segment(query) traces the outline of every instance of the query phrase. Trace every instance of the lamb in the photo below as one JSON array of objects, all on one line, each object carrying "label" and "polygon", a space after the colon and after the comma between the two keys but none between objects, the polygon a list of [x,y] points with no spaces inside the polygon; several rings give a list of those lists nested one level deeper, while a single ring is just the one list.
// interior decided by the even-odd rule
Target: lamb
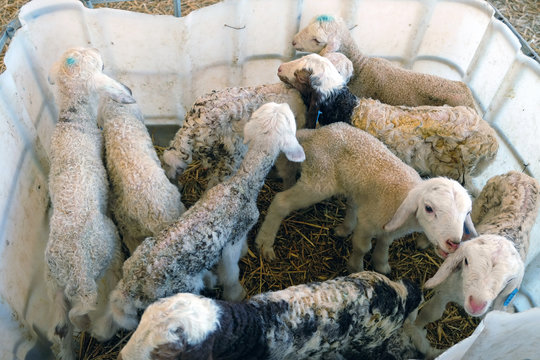
[{"label": "lamb", "polygon": [[[52,207],[49,237],[45,252],[47,288],[54,305],[52,326],[47,336],[53,343],[53,349],[61,359],[73,359],[72,338],[74,327],[84,331],[90,328],[90,313],[97,307],[98,287],[96,283],[112,266],[120,269],[122,261],[119,239],[115,225],[107,215],[107,198],[108,180],[102,158],[103,143],[102,136],[96,124],[98,95],[106,96],[122,103],[134,103],[130,90],[102,72],[103,62],[98,50],[87,48],[71,48],[64,52],[60,59],[51,69],[49,82],[58,86],[59,119],[51,140],[49,185]],[[109,279],[112,283],[118,279]]]},{"label": "lamb", "polygon": [[[511,171],[505,174],[496,176],[488,181],[479,196],[473,203],[472,218],[480,235],[473,239],[463,242],[456,252],[447,257],[434,276],[425,283],[425,288],[435,288],[434,296],[425,303],[415,323],[419,329],[441,317],[448,302],[453,302],[462,306],[469,315],[479,317],[485,315],[490,310],[506,310],[523,278],[531,228],[534,224],[540,204],[540,185],[537,180],[523,173]],[[429,343],[425,340],[423,351],[429,347]]]},{"label": "lamb", "polygon": [[253,112],[263,104],[268,102],[287,103],[293,111],[296,120],[297,128],[303,128],[305,121],[305,106],[301,97],[297,91],[282,83],[278,83],[251,87],[235,87],[219,90],[215,90],[197,99],[186,116],[183,125],[175,135],[168,148],[164,151],[163,160],[167,175],[171,179],[180,174],[195,160],[200,160],[204,168],[209,168],[207,189],[225,180],[236,172],[247,150],[247,146],[243,142],[243,129]]},{"label": "lamb", "polygon": [[170,224],[177,220],[185,210],[179,190],[167,178],[159,160],[144,121],[143,115],[136,104],[120,104],[109,99],[105,99],[100,108],[99,120],[103,125],[103,134],[105,145],[106,165],[111,183],[112,192],[110,198],[111,208],[124,242],[131,253],[146,237],[153,236]]},{"label": "lamb", "polygon": [[141,322],[129,341],[120,352],[118,359],[143,360],[154,358],[209,359],[350,359],[377,358],[386,342],[400,331],[405,319],[413,313],[421,301],[421,293],[417,286],[406,279],[398,282],[391,281],[383,275],[371,272],[363,272],[322,282],[293,286],[280,291],[259,294],[241,303],[233,303],[215,300],[192,294],[181,293],[158,301],[148,307],[142,317]]},{"label": "lamb", "polygon": [[[314,127],[316,118],[321,125],[339,121],[347,122],[372,134],[388,146],[393,153],[424,176],[445,176],[459,181],[473,192],[477,192],[471,178],[480,174],[494,159],[499,149],[495,130],[472,109],[467,107],[433,106],[408,107],[387,105],[372,99],[358,98],[352,94],[330,61],[316,54],[311,54],[281,65],[278,70],[278,75],[282,81],[298,89],[309,103],[307,127]],[[338,56],[333,60],[341,63],[349,61],[342,55],[340,61]]]},{"label": "lamb", "polygon": [[454,81],[433,75],[416,72],[398,67],[386,59],[366,56],[361,53],[343,19],[327,15],[319,15],[310,24],[295,35],[292,44],[295,50],[319,53],[323,55],[332,52],[340,52],[352,60],[354,68],[354,75],[349,84],[352,93],[359,97],[376,99],[390,105],[418,106],[425,105],[436,105],[465,106],[475,109],[475,102],[471,90],[463,81]]},{"label": "lamb", "polygon": [[[255,240],[257,246],[265,258],[274,259],[273,244],[282,219],[292,211],[307,207],[335,195],[347,195],[347,210],[344,221],[334,232],[339,236],[347,236],[354,230],[352,241],[353,249],[348,265],[350,272],[363,271],[363,255],[371,249],[371,238],[378,238],[372,259],[375,269],[384,274],[389,274],[388,249],[393,240],[414,231],[423,231],[440,256],[445,257],[456,250],[462,238],[464,225],[474,234],[474,228],[470,215],[472,203],[467,191],[456,181],[442,177],[422,180],[416,171],[401,161],[378,140],[364,131],[342,122],[338,122],[316,129],[302,129],[297,132],[297,137],[307,156],[301,167],[301,176],[293,187],[277,194],[268,209],[266,217]],[[294,177],[298,168],[287,162],[277,162],[276,167],[282,178]]]},{"label": "lamb", "polygon": [[198,293],[203,287],[203,279],[217,262],[218,277],[224,288],[223,297],[227,300],[240,300],[245,296],[245,292],[238,280],[239,271],[238,264],[240,257],[247,252],[246,238],[249,231],[256,222],[259,215],[256,204],[257,197],[267,175],[280,151],[284,152],[290,161],[303,161],[306,156],[295,138],[296,126],[292,112],[288,104],[267,103],[254,112],[250,121],[244,127],[244,141],[249,144],[249,148],[237,173],[226,181],[207,190],[199,200],[181,216],[179,220],[155,236],[147,238],[123,265],[123,278],[111,294],[110,309],[116,323],[124,328],[131,329],[137,325],[137,310],[145,308],[156,299],[172,295],[178,292],[187,292]]}]

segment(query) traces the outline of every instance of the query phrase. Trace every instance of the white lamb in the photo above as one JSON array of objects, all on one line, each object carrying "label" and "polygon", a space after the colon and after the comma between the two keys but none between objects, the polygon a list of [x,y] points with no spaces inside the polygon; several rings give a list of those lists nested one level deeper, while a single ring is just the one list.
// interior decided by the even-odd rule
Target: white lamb
[{"label": "white lamb", "polygon": [[178,174],[182,173],[194,160],[200,160],[204,168],[209,168],[207,189],[225,180],[236,172],[247,150],[243,137],[243,129],[253,112],[266,102],[287,103],[292,110],[296,120],[296,128],[304,128],[306,108],[300,94],[294,89],[282,83],[271,84],[252,87],[235,87],[219,90],[215,90],[197,99],[186,116],[182,126],[175,135],[168,149],[164,151],[163,159],[167,172],[167,176],[172,179]]},{"label": "white lamb", "polygon": [[143,116],[137,104],[124,105],[106,98],[102,103],[100,109],[99,119],[103,126],[103,135],[105,144],[106,164],[112,190],[110,197],[111,209],[123,240],[131,254],[146,237],[153,236],[170,224],[177,220],[185,210],[179,190],[167,178],[156,153],[151,138],[145,125]]},{"label": "white lamb", "polygon": [[120,242],[115,225],[107,216],[107,196],[108,184],[106,172],[102,160],[103,144],[102,135],[96,124],[99,94],[123,103],[135,103],[128,88],[102,73],[103,63],[98,50],[83,48],[71,48],[65,52],[51,70],[49,82],[58,86],[59,119],[51,140],[50,158],[49,190],[52,203],[52,216],[50,220],[50,234],[45,253],[45,260],[47,265],[46,280],[53,304],[53,325],[48,335],[59,358],[73,359],[72,341],[73,325],[80,330],[90,329],[89,313],[96,309],[98,294],[97,282],[111,266],[121,268]]},{"label": "white lamb", "polygon": [[319,53],[323,55],[332,52],[339,52],[351,59],[354,67],[354,75],[349,84],[352,93],[360,97],[377,99],[386,104],[411,106],[432,105],[468,106],[475,110],[475,104],[473,96],[467,85],[463,82],[450,80],[429,74],[425,74],[401,68],[382,58],[370,57],[363,55],[352,37],[346,23],[340,18],[327,15],[319,15],[310,24],[295,35],[292,44],[296,50]]},{"label": "white lamb", "polygon": [[240,359],[244,360],[321,359],[402,359],[383,355],[399,355],[401,351],[392,345],[401,345],[398,335],[406,318],[415,311],[421,300],[421,293],[417,286],[406,280],[395,282],[380,274],[369,272],[362,272],[324,282],[293,286],[283,290],[257,295],[242,303],[233,303],[205,298],[197,295],[182,293],[158,301],[147,308],[136,331],[120,353],[118,359],[147,360],[156,358],[179,359]]},{"label": "white lamb", "polygon": [[[434,295],[424,305],[415,323],[420,330],[427,324],[438,319],[442,316],[448,302],[452,302],[461,305],[470,316],[482,316],[491,310],[502,310],[507,308],[520,285],[524,274],[524,263],[529,245],[529,235],[536,218],[540,204],[540,186],[537,180],[523,173],[511,171],[505,174],[493,177],[487,183],[473,205],[472,218],[480,235],[472,240],[464,241],[456,252],[447,257],[435,275],[425,283],[425,288],[435,288]],[[422,352],[430,347],[426,339]]]},{"label": "white lamb", "polygon": [[[336,195],[347,196],[347,211],[344,221],[335,231],[338,236],[347,236],[354,230],[352,241],[353,251],[348,263],[351,272],[363,270],[363,256],[371,249],[371,238],[378,238],[373,255],[374,268],[379,272],[389,274],[388,251],[391,241],[414,231],[423,231],[440,256],[445,257],[456,250],[462,238],[464,225],[474,232],[470,216],[471,200],[466,190],[456,181],[441,177],[423,181],[416,171],[397,158],[384,144],[368,133],[345,123],[339,122],[313,130],[304,129],[297,131],[297,137],[306,154],[306,159],[301,165],[301,176],[293,187],[277,194],[271,204],[255,241],[263,256],[270,259],[275,258],[273,244],[282,219],[292,211],[304,208]],[[298,167],[286,162],[278,162],[276,166],[280,175],[285,179],[295,176]]]},{"label": "white lamb", "polygon": [[246,238],[249,231],[256,222],[259,215],[256,204],[257,197],[267,174],[281,150],[292,161],[304,161],[305,155],[295,136],[296,126],[292,112],[287,104],[267,103],[254,112],[244,131],[244,141],[249,144],[249,148],[237,173],[226,181],[218,184],[204,193],[202,197],[181,216],[179,220],[154,237],[147,238],[123,265],[123,278],[112,293],[110,303],[112,313],[117,324],[125,328],[132,329],[137,325],[137,310],[145,308],[155,300],[181,292],[198,293],[203,287],[203,277],[217,264],[218,279],[224,287],[223,297],[228,300],[240,300],[245,296],[245,292],[238,279],[239,274],[238,261],[247,250]]},{"label": "white lamb", "polygon": [[[423,176],[445,176],[459,181],[472,191],[476,193],[471,178],[477,176],[493,161],[498,150],[498,143],[494,129],[472,109],[464,106],[429,106],[409,107],[388,105],[372,99],[358,98],[349,91],[345,82],[330,61],[316,54],[311,54],[281,65],[277,72],[281,80],[298,89],[305,98],[309,98],[309,106],[306,127],[314,127],[317,118],[321,126],[338,121],[347,122],[370,133],[387,145],[391,151]],[[336,55],[333,61],[340,63],[349,61],[341,54],[341,59]]]}]

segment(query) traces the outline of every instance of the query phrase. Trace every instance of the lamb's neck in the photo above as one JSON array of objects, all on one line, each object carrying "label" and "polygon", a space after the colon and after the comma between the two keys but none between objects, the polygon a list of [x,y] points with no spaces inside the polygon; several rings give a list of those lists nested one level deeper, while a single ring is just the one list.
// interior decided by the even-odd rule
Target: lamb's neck
[{"label": "lamb's neck", "polygon": [[90,124],[95,127],[97,116],[97,106],[94,106],[88,98],[84,97],[79,97],[75,96],[75,97],[64,98],[60,105],[59,116],[59,121],[62,122],[74,123],[83,124]]},{"label": "lamb's neck", "polygon": [[239,184],[245,189],[245,193],[251,198],[256,198],[256,197],[263,185],[267,175],[274,163],[279,153],[279,149],[276,147],[270,147],[266,144],[254,143],[250,145],[238,171],[234,177]]},{"label": "lamb's neck", "polygon": [[[268,349],[264,337],[265,333],[259,312],[250,303],[233,303],[218,301],[221,311],[219,322],[220,325],[213,344],[213,352],[214,358],[256,359],[261,358],[266,358],[268,354]],[[242,347],[237,345],[242,343]]]},{"label": "lamb's neck", "polygon": [[358,74],[364,67],[368,57],[363,54],[360,50],[352,36],[348,32],[343,38],[340,45],[339,52],[340,52],[352,61],[354,70],[354,74]]},{"label": "lamb's neck", "polygon": [[358,98],[349,91],[348,87],[345,85],[333,91],[324,98],[319,101],[315,107],[317,111],[313,109],[309,108],[309,117],[313,116],[318,117],[318,122],[322,125],[327,125],[336,122],[342,122],[351,123],[351,117],[353,116],[354,110],[358,104]]}]

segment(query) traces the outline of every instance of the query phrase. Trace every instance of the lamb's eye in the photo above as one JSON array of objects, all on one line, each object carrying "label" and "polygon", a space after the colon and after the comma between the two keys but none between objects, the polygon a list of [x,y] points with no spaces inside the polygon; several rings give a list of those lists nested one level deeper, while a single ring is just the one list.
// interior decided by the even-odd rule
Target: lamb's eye
[{"label": "lamb's eye", "polygon": [[465,265],[468,265],[468,261],[466,257],[464,260]]},{"label": "lamb's eye", "polygon": [[321,43],[318,39],[314,38],[313,40],[316,44],[320,44]]},{"label": "lamb's eye", "polygon": [[433,213],[433,210],[431,206],[427,205],[425,207],[425,211],[428,213]]}]

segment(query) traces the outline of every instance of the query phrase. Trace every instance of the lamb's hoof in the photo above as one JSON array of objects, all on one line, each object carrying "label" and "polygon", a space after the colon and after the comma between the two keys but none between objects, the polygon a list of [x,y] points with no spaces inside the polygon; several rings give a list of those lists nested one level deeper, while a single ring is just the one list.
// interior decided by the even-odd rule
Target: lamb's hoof
[{"label": "lamb's hoof", "polygon": [[374,270],[384,275],[389,275],[391,271],[391,268],[389,264],[385,264],[381,265],[374,265]]},{"label": "lamb's hoof", "polygon": [[352,231],[352,229],[350,229],[342,224],[334,228],[332,232],[335,236],[344,238],[350,235]]},{"label": "lamb's hoof", "polygon": [[264,247],[264,246],[260,248],[260,252],[263,258],[269,261],[272,261],[276,259],[276,256],[273,247]]},{"label": "lamb's hoof", "polygon": [[354,261],[351,258],[348,262],[347,267],[348,271],[351,273],[361,272],[364,271],[363,260],[363,258],[360,262]]},{"label": "lamb's hoof", "polygon": [[228,301],[237,302],[241,301],[242,300],[246,297],[247,293],[244,288],[240,285],[238,286],[231,287],[229,288],[225,288],[223,294],[223,298]]}]

